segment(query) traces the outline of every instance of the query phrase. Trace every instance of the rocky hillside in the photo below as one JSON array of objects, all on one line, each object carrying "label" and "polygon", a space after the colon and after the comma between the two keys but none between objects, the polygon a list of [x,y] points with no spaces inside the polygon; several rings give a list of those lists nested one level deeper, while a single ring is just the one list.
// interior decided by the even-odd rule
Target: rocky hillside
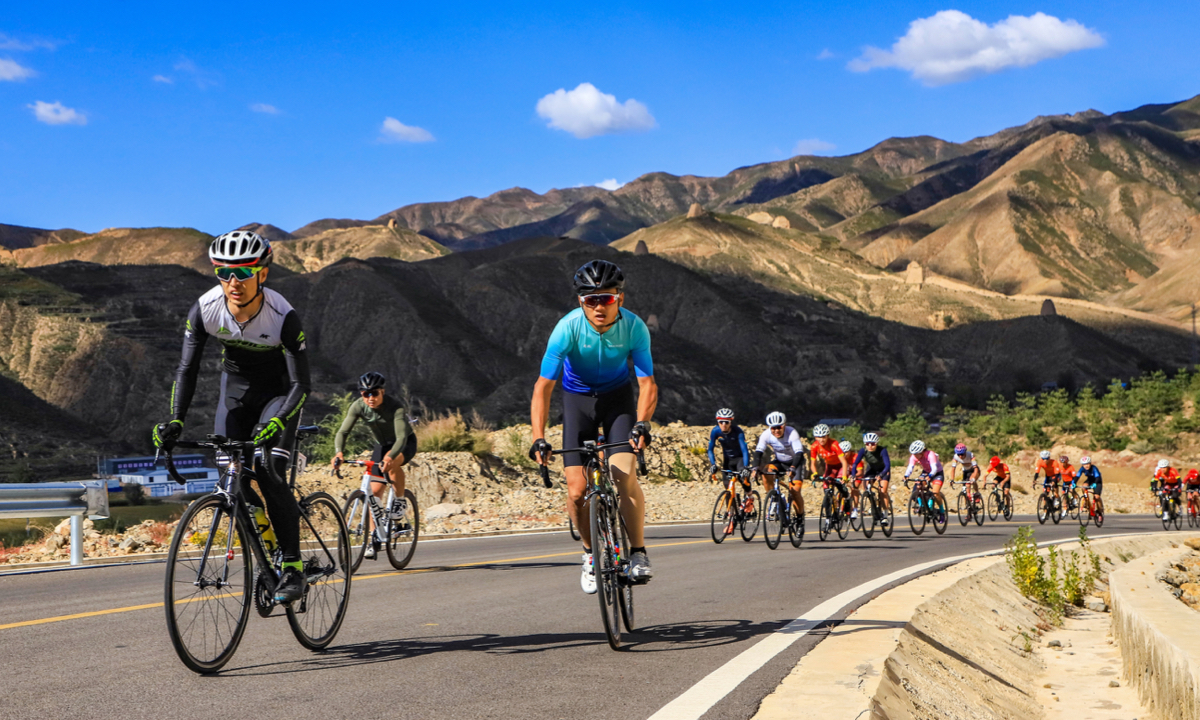
[{"label": "rocky hillside", "polygon": [[49,230],[4,224],[0,223],[0,249],[13,250],[54,243],[69,242],[85,235],[86,234],[72,229]]},{"label": "rocky hillside", "polygon": [[344,258],[366,259],[379,257],[396,259],[412,262],[448,254],[449,250],[430,239],[413,231],[395,227],[371,225],[362,227],[332,229],[302,238],[276,244],[276,262],[281,266],[299,272],[314,272]]},{"label": "rocky hillside", "polygon": [[83,236],[68,242],[48,243],[12,251],[8,257],[19,267],[37,267],[72,261],[82,261],[109,265],[150,264],[177,265],[211,273],[211,265],[207,257],[207,250],[213,236],[188,228],[117,228]]}]

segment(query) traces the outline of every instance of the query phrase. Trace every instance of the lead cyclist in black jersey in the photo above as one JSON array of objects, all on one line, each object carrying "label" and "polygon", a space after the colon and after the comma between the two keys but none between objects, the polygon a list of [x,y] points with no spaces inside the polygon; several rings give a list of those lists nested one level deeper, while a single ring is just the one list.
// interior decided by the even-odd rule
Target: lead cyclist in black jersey
[{"label": "lead cyclist in black jersey", "polygon": [[[281,295],[264,287],[273,253],[268,240],[252,232],[234,231],[215,238],[208,251],[220,284],[202,296],[187,313],[182,354],[171,393],[171,420],[155,427],[151,436],[156,447],[170,449],[181,436],[194,391],[205,344],[211,335],[222,344],[222,375],[213,433],[235,440],[252,440],[270,454],[277,477],[285,477],[292,443],[299,421],[301,408],[310,390],[310,376],[304,336],[297,313]],[[277,602],[289,603],[302,597],[307,585],[300,560],[298,503],[285,483],[273,481],[260,465],[264,458],[259,454],[255,461],[257,477],[271,524],[281,547],[283,573],[273,595]],[[250,503],[262,505],[252,487],[243,488]]]}]

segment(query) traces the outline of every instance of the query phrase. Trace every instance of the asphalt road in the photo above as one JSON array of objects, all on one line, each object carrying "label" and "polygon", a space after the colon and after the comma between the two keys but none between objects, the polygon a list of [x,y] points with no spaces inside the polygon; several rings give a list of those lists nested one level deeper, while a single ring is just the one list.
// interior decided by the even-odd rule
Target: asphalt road
[{"label": "asphalt road", "polygon": [[[650,528],[647,541],[657,578],[636,593],[639,629],[626,652],[613,652],[604,640],[596,597],[583,595],[578,586],[580,551],[565,533],[422,542],[408,572],[391,572],[385,561],[366,562],[353,583],[348,618],[328,652],[307,652],[294,639],[282,613],[264,620],[254,614],[237,654],[218,676],[197,677],[177,660],[167,635],[161,603],[163,563],[0,576],[0,718],[117,716],[191,719],[205,715],[299,719],[339,717],[462,718],[645,718],[761,639],[823,601],[869,580],[918,563],[1001,547],[1018,522],[959,527],[953,517],[946,535],[914,537],[903,523],[892,539],[851,537],[819,543],[811,520],[803,548],[794,550],[786,541],[770,552],[759,537],[749,544],[734,536],[718,547],[711,542],[707,525]],[[823,634],[812,632],[767,663],[709,711],[705,718],[746,718]],[[1152,516],[1113,515],[1093,535],[1163,530]],[[1075,537],[1079,525],[1065,520],[1060,526],[1034,526],[1039,541]],[[4,628],[10,623],[47,619],[39,624]],[[113,610],[108,614],[61,619],[76,614]]]}]

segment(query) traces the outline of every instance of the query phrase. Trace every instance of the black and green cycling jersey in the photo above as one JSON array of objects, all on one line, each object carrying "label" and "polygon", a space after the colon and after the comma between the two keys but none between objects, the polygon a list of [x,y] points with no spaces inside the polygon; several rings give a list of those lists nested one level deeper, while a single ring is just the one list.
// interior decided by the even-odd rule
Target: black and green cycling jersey
[{"label": "black and green cycling jersey", "polygon": [[341,425],[335,436],[335,452],[343,452],[345,439],[358,421],[363,421],[377,442],[384,447],[391,446],[387,453],[388,457],[395,458],[402,452],[411,431],[403,405],[395,398],[385,395],[379,408],[373,411],[360,397],[351,404]]}]

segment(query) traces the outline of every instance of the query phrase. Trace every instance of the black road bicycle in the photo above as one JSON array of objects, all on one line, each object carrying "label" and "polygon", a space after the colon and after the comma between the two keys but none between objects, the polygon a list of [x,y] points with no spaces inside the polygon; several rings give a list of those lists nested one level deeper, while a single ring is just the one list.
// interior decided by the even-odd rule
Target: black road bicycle
[{"label": "black road bicycle", "polygon": [[[1013,507],[1011,495],[1000,488],[998,483],[993,482],[991,483],[985,483],[985,491],[987,495],[988,518],[993,521],[1002,516],[1006,521],[1011,519],[1013,512]],[[992,488],[990,492],[986,492],[989,484]]]},{"label": "black road bicycle", "polygon": [[1172,523],[1177,531],[1181,529],[1183,514],[1180,508],[1180,494],[1178,490],[1164,490],[1161,501],[1162,509],[1161,519],[1164,530],[1169,530]]},{"label": "black road bicycle", "polygon": [[[588,486],[585,500],[588,505],[593,563],[602,620],[609,645],[615,650],[621,650],[621,625],[629,632],[634,632],[635,622],[633,588],[636,583],[628,576],[630,549],[626,524],[619,510],[619,495],[615,485],[605,451],[617,447],[629,447],[628,441],[603,444],[585,440],[582,447],[552,451],[551,455],[580,453]],[[637,451],[638,473],[646,473],[643,452]],[[540,469],[544,484],[550,483],[548,468],[541,464]]]},{"label": "black road bicycle", "polygon": [[868,539],[872,537],[877,526],[881,529],[885,537],[891,537],[894,530],[894,518],[891,509],[890,497],[885,493],[877,493],[875,486],[879,476],[867,476],[862,479],[863,487],[860,493],[859,522],[863,534]]},{"label": "black road bicycle", "polygon": [[816,477],[811,482],[814,490],[819,482],[823,484],[824,494],[818,520],[818,537],[823,542],[833,531],[838,534],[839,539],[846,539],[850,529],[850,507],[851,503],[849,489],[837,476]]},{"label": "black road bicycle", "polygon": [[751,541],[758,530],[761,502],[761,497],[757,491],[753,490],[742,491],[743,484],[749,475],[749,470],[735,471],[717,469],[713,474],[714,479],[720,474],[722,480],[726,485],[725,489],[719,493],[714,503],[710,524],[711,537],[715,543],[721,544],[735,529],[739,531],[744,541]]},{"label": "black road bicycle", "polygon": [[915,535],[922,535],[927,523],[932,522],[935,532],[940,535],[944,533],[947,527],[948,519],[945,502],[932,491],[928,474],[922,473],[919,478],[912,480],[905,478],[906,488],[912,481],[910,496],[907,507],[910,527]]},{"label": "black road bicycle", "polygon": [[985,517],[985,509],[983,496],[969,487],[973,480],[964,480],[962,481],[951,481],[952,488],[955,484],[962,486],[957,498],[957,512],[960,525],[965,526],[973,519],[978,526],[983,526]]},{"label": "black road bicycle", "polygon": [[[764,538],[768,547],[773,550],[777,548],[785,529],[793,547],[801,547],[805,529],[805,517],[794,512],[790,498],[793,491],[789,488],[786,494],[779,488],[784,481],[777,476],[773,488],[768,492],[762,513],[764,530]],[[783,476],[787,478],[793,478],[800,469],[794,468],[792,472]]]},{"label": "black road bicycle", "polygon": [[[350,535],[352,572],[358,570],[370,546],[377,552],[383,546],[394,569],[403,570],[413,557],[420,533],[420,518],[418,500],[410,488],[405,490],[406,503],[402,513],[392,513],[396,492],[390,481],[383,477],[378,462],[350,460],[336,462],[330,472],[341,480],[341,465],[362,466],[364,470],[360,488],[349,494],[343,512]],[[383,503],[373,494],[371,484],[388,484],[387,492]]]},{"label": "black road bicycle", "polygon": [[[1063,513],[1061,499],[1055,498],[1051,491],[1056,482],[1044,478],[1041,483],[1042,491],[1037,500],[1036,512],[1039,524],[1045,524],[1047,519],[1051,519],[1056,526],[1061,521]],[[1035,483],[1038,481],[1035,476]]]},{"label": "black road bicycle", "polygon": [[[281,574],[282,555],[266,525],[258,526],[257,514],[244,497],[243,482],[255,478],[251,462],[258,447],[252,443],[209,434],[204,442],[178,441],[176,448],[212,449],[227,456],[229,462],[214,492],[194,500],[183,513],[170,544],[164,586],[164,603],[168,632],[177,655],[188,668],[198,673],[212,673],[224,666],[234,654],[246,628],[252,602],[259,614],[266,618],[275,607],[274,592]],[[289,625],[298,641],[311,650],[322,650],[332,642],[346,615],[351,583],[348,534],[342,513],[332,495],[317,491],[299,499],[301,561],[309,586],[303,598],[284,606]],[[175,482],[186,484],[174,466],[171,452],[165,452],[166,468]],[[299,438],[319,432],[316,426],[299,427],[291,452],[294,459]],[[281,482],[268,461],[259,463],[275,482]],[[289,486],[295,493],[296,464],[292,463]]]}]

